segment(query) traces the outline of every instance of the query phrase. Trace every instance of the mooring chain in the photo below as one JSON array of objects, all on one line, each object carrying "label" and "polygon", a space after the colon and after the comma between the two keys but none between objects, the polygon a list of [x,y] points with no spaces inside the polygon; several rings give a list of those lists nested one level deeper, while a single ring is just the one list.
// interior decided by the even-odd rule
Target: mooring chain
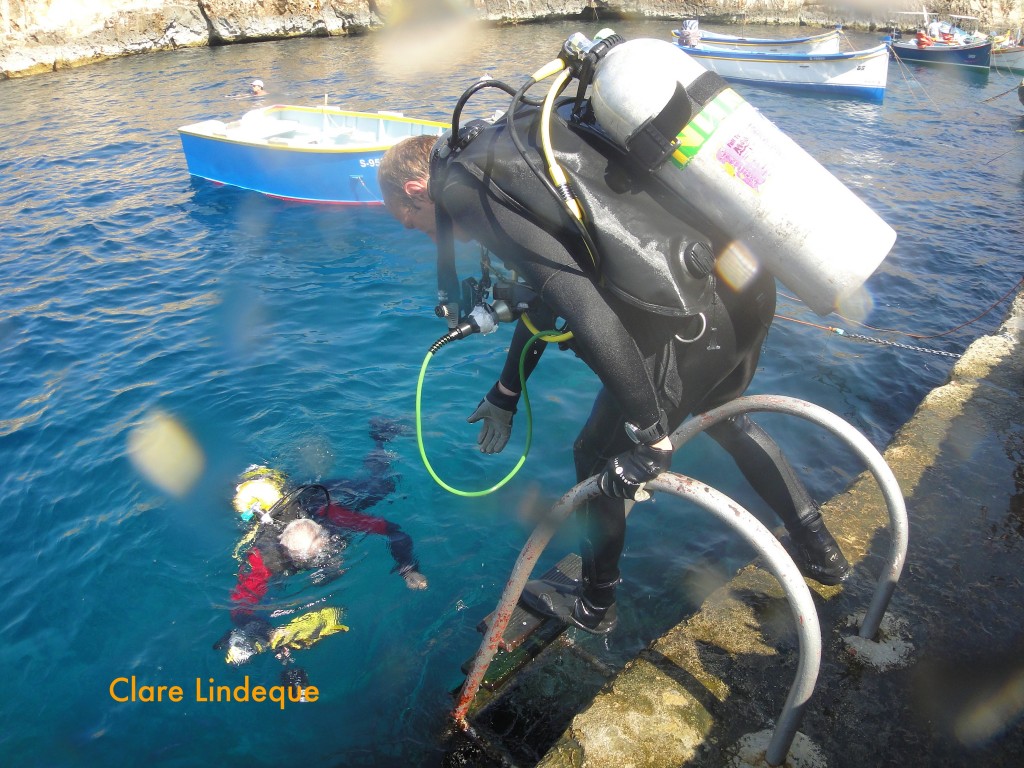
[{"label": "mooring chain", "polygon": [[847,332],[842,329],[833,327],[829,329],[836,334],[848,338],[870,342],[913,351],[923,352],[935,355],[959,359],[961,354],[937,350],[916,346],[909,345],[873,337]]}]

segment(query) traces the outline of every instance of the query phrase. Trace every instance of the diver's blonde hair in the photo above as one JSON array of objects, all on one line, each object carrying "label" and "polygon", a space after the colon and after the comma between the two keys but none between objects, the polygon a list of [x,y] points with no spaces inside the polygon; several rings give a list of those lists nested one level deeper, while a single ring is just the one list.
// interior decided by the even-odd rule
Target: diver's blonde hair
[{"label": "diver's blonde hair", "polygon": [[325,528],[313,520],[306,518],[300,518],[289,523],[279,537],[279,541],[285,549],[292,560],[301,565],[310,563],[318,557],[326,546],[329,540],[329,534]]},{"label": "diver's blonde hair", "polygon": [[403,188],[407,180],[429,180],[430,153],[438,137],[431,135],[420,135],[407,138],[389,148],[385,153],[378,168],[378,181],[385,203],[399,203],[408,204],[412,201]]}]

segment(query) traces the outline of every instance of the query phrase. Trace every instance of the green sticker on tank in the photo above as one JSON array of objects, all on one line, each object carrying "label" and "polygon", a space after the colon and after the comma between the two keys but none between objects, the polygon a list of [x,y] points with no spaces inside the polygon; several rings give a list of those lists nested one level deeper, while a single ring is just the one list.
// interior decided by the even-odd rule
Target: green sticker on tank
[{"label": "green sticker on tank", "polygon": [[683,127],[682,131],[677,135],[678,147],[670,157],[678,167],[682,167],[697,154],[706,142],[729,116],[745,102],[733,89],[726,89],[717,96]]}]

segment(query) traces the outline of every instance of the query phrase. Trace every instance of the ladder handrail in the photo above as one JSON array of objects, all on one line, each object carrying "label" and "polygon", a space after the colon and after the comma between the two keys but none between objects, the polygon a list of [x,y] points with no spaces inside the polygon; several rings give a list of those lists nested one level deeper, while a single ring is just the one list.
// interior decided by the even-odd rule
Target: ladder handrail
[{"label": "ladder handrail", "polygon": [[[692,478],[667,471],[648,483],[648,488],[667,492],[696,503],[739,532],[763,557],[769,570],[779,580],[793,613],[799,639],[800,654],[797,673],[765,754],[766,762],[772,767],[784,763],[818,676],[821,650],[820,625],[809,590],[795,564],[775,537],[745,509],[723,493]],[[862,638],[874,639],[905,562],[908,538],[908,527],[905,504],[899,485],[883,457],[856,428],[826,409],[792,397],[759,395],[740,398],[688,420],[670,435],[674,451],[717,422],[753,411],[776,412],[794,415],[822,426],[844,441],[865,461],[880,487],[888,509],[892,530],[892,544],[887,569],[882,573],[859,633]],[[459,695],[451,717],[463,730],[470,730],[467,714],[498,647],[521,593],[536,564],[555,532],[578,506],[600,495],[596,477],[591,477],[567,491],[536,526],[517,559]]]},{"label": "ladder handrail", "polygon": [[676,451],[695,436],[720,421],[750,412],[776,412],[799,417],[821,426],[846,442],[849,447],[862,458],[877,481],[886,504],[891,526],[891,545],[886,567],[881,573],[858,634],[862,639],[875,640],[882,620],[901,574],[906,557],[909,527],[904,497],[894,474],[880,453],[861,432],[837,415],[824,408],[796,398],[774,395],[756,395],[738,398],[723,405],[687,420],[669,436]]},{"label": "ladder handrail", "polygon": [[[711,512],[746,538],[765,559],[769,569],[778,579],[791,606],[799,639],[799,662],[794,682],[781,713],[766,755],[781,754],[781,759],[769,765],[778,765],[787,754],[815,684],[820,664],[821,640],[819,623],[811,594],[799,571],[783,547],[767,528],[736,502],[704,483],[676,473],[666,472],[650,482],[648,487],[682,497]],[[468,730],[467,713],[497,649],[520,595],[541,554],[560,525],[577,506],[601,494],[595,479],[591,477],[565,494],[534,530],[518,558],[461,690],[451,718],[464,730]]]}]

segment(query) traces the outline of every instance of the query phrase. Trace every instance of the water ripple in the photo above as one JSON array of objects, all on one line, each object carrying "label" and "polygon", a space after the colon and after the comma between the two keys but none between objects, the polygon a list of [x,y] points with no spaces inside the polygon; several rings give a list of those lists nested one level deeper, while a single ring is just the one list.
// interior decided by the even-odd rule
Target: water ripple
[{"label": "water ripple", "polygon": [[[399,78],[378,37],[329,38],[151,54],[2,83],[5,111],[0,139],[0,368],[0,499],[8,532],[0,549],[0,626],[7,641],[0,655],[14,695],[0,698],[4,754],[17,763],[86,765],[184,764],[197,753],[231,766],[256,750],[274,764],[358,754],[410,765],[430,763],[459,667],[476,647],[475,623],[490,610],[529,528],[524,518],[572,485],[571,442],[588,412],[598,382],[572,355],[550,351],[530,383],[536,430],[528,469],[499,494],[474,500],[449,496],[429,479],[410,436],[392,442],[400,490],[377,510],[410,532],[432,588],[414,596],[393,576],[384,543],[372,536],[352,542],[352,567],[338,583],[352,631],[306,656],[310,675],[323,682],[328,709],[303,712],[301,748],[279,738],[295,715],[223,706],[151,709],[112,704],[106,689],[114,677],[134,674],[156,683],[187,683],[197,677],[274,683],[280,671],[273,659],[260,659],[244,671],[227,668],[210,646],[229,625],[224,609],[236,566],[229,554],[239,529],[228,507],[235,474],[252,461],[270,461],[301,481],[355,473],[371,443],[366,421],[382,414],[411,423],[416,379],[425,351],[444,329],[433,321],[435,255],[425,239],[403,230],[382,211],[299,205],[189,178],[175,128],[204,118],[238,116],[256,102],[236,98],[255,75],[269,83],[275,102],[343,104],[352,109],[402,108],[409,114],[444,119],[462,90],[484,73],[516,84],[548,60],[576,22],[482,30],[457,57]],[[1000,74],[978,80],[920,68],[891,73],[885,103],[869,104],[746,89],[741,93],[871,205],[898,231],[897,244],[861,296],[865,323],[929,335],[976,317],[1020,278],[1024,170],[1017,105],[979,102],[1013,85]],[[880,448],[952,365],[948,359],[849,340],[779,319],[765,346],[753,391],[787,394],[816,402],[852,422]],[[614,658],[627,659],[690,594],[687,577],[739,562],[751,554],[691,510],[664,503],[633,523],[624,564],[627,597],[643,597],[650,610],[625,611]],[[426,443],[433,466],[454,484],[476,489],[504,474],[524,446],[524,414],[505,454],[490,458],[474,450],[476,429],[464,421],[494,379],[509,340],[504,331],[448,347],[431,362],[424,388]],[[127,456],[128,435],[157,411],[172,416],[202,449],[203,475],[180,497],[167,497],[136,472]],[[858,465],[823,436],[785,419],[764,419],[819,498],[844,488]],[[759,510],[759,504],[714,446],[697,440],[680,464]],[[999,311],[964,331],[920,344],[956,353],[999,322]],[[845,325],[783,297],[778,312],[807,322]],[[664,23],[623,22],[627,36],[666,36]],[[488,93],[472,105],[481,115],[503,105],[503,97]],[[460,272],[476,271],[476,253],[460,251]],[[550,556],[576,546],[571,530],[560,537]]]}]

